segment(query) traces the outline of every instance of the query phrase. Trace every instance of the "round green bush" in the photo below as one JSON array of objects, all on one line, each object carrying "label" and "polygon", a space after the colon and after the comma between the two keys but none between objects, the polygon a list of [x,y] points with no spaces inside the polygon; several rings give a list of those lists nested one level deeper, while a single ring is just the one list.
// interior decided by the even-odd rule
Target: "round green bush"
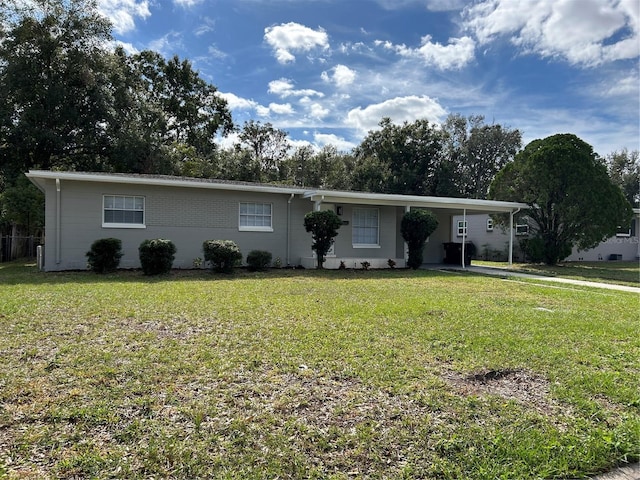
[{"label": "round green bush", "polygon": [[120,239],[112,238],[103,238],[93,242],[90,249],[86,254],[88,261],[88,265],[91,270],[97,273],[106,273],[115,271],[119,265],[121,257],[124,255],[121,250],[122,246],[122,243]]},{"label": "round green bush", "polygon": [[167,273],[171,270],[177,249],[171,240],[161,239],[147,239],[142,242],[139,247],[139,257],[142,269],[145,275],[157,275]]},{"label": "round green bush", "polygon": [[224,273],[231,273],[234,267],[240,264],[242,260],[242,255],[240,250],[236,243],[230,240],[208,240],[203,243],[203,248],[205,261],[210,261],[213,270]]},{"label": "round green bush", "polygon": [[246,262],[247,260],[248,269],[252,271],[259,271],[267,269],[270,265],[272,260],[272,255],[270,252],[261,250],[252,250],[247,256]]}]

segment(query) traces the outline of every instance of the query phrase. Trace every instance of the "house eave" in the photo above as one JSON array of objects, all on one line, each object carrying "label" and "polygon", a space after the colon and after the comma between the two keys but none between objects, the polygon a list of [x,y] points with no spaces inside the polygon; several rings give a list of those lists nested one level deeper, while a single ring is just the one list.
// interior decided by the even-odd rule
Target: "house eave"
[{"label": "house eave", "polygon": [[126,184],[158,186],[196,188],[250,192],[292,194],[303,194],[305,190],[300,188],[275,186],[246,183],[223,182],[182,177],[150,176],[143,176],[124,174],[89,173],[79,172],[64,172],[33,170],[25,175],[42,190],[43,186],[42,180],[60,180]]},{"label": "house eave", "polygon": [[363,204],[387,206],[395,206],[436,209],[457,210],[461,211],[465,210],[480,213],[512,212],[516,210],[530,208],[526,203],[444,197],[440,197],[390,194],[383,194],[359,192],[343,192],[315,190],[305,192],[302,196],[315,202],[328,203],[355,204]]}]

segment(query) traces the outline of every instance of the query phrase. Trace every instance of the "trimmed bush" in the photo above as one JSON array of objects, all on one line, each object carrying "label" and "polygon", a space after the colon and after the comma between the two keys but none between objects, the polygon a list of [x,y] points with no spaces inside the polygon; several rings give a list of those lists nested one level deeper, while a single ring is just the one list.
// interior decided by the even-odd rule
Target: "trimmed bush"
[{"label": "trimmed bush", "polygon": [[93,242],[90,249],[86,254],[90,270],[97,273],[106,273],[115,271],[119,265],[121,257],[123,256],[122,250],[122,243],[120,239],[112,238],[103,238]]},{"label": "trimmed bush", "polygon": [[408,255],[407,266],[413,269],[417,269],[422,265],[423,259],[423,250],[427,239],[436,229],[438,225],[438,221],[436,217],[432,212],[424,210],[412,210],[404,214],[401,223],[401,233],[408,246]]},{"label": "trimmed bush", "polygon": [[139,257],[142,269],[145,275],[155,275],[164,274],[170,272],[175,256],[177,250],[174,244],[171,240],[161,239],[147,239],[142,242],[139,247]]},{"label": "trimmed bush", "polygon": [[203,248],[205,261],[211,262],[212,270],[223,273],[231,273],[234,267],[238,265],[242,260],[242,255],[240,250],[236,243],[230,240],[208,240],[203,243]]},{"label": "trimmed bush", "polygon": [[270,265],[272,260],[272,255],[269,251],[256,250],[252,250],[247,256],[246,260],[249,270],[254,271],[259,271],[267,269]]}]

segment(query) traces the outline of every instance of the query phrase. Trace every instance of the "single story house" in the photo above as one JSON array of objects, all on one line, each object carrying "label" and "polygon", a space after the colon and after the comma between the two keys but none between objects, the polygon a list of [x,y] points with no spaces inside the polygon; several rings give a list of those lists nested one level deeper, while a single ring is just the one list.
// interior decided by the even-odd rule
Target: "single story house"
[{"label": "single story house", "polygon": [[333,209],[344,221],[325,263],[325,268],[338,268],[341,261],[349,268],[361,268],[361,262],[368,261],[373,268],[387,267],[389,258],[399,267],[405,267],[406,248],[400,232],[402,215],[411,209],[428,209],[438,217],[439,226],[429,239],[424,252],[424,263],[441,263],[444,257],[443,244],[458,240],[451,232],[452,219],[459,215],[501,213],[513,214],[527,205],[513,202],[323,190],[296,187],[153,175],[31,170],[26,176],[45,194],[45,244],[40,267],[47,271],[87,269],[86,253],[95,240],[108,237],[121,239],[123,247],[122,268],[139,268],[138,246],[145,239],[162,238],[172,240],[178,249],[173,268],[192,268],[203,255],[203,241],[215,239],[236,241],[245,257],[252,250],[267,250],[284,265],[315,267],[311,235],[304,228],[304,215],[312,210]]},{"label": "single story house", "polygon": [[[521,249],[519,240],[529,238],[530,232],[526,217],[522,218],[513,225],[511,230],[495,225],[489,214],[473,215],[453,217],[451,235],[454,241],[461,242],[464,235],[465,242],[472,242],[475,248],[475,258],[490,260],[508,260],[510,249],[513,258],[518,261],[524,261],[525,259]],[[606,261],[610,260],[637,261],[640,257],[640,208],[633,208],[634,216],[630,225],[620,227],[616,235],[609,238],[592,249],[580,251],[576,247],[565,261]],[[512,250],[509,245],[515,235],[515,240]]]}]

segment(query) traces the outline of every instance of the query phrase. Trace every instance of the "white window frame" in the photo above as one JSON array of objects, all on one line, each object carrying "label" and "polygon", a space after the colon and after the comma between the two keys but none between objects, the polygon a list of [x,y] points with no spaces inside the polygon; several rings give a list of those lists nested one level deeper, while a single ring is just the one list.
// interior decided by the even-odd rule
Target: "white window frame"
[{"label": "white window frame", "polygon": [[488,218],[486,222],[486,231],[491,232],[494,230],[494,224],[493,219],[489,218]]},{"label": "white window frame", "polygon": [[629,229],[626,231],[624,231],[622,226],[617,226],[617,231],[615,236],[619,238],[626,238],[631,237],[632,231],[632,226],[629,226]]},{"label": "white window frame", "polygon": [[[238,211],[238,225],[239,231],[268,232],[273,232],[273,204],[269,202],[239,202]],[[243,213],[243,205],[263,206],[268,205],[269,207],[269,213],[268,215],[260,213]],[[269,225],[243,225],[243,216],[247,218],[253,217],[269,218]]]},{"label": "white window frame", "polygon": [[[355,248],[380,248],[380,209],[378,208],[357,207],[352,209],[352,246],[355,250]],[[376,243],[360,243],[356,242],[355,235],[355,230],[358,228],[372,228],[365,225],[358,225],[356,222],[356,215],[360,212],[370,212],[375,210],[376,214],[376,218],[377,222],[376,227]]]},{"label": "white window frame", "polygon": [[457,222],[457,236],[460,237],[467,236],[468,234],[468,222],[466,221],[461,220]]},{"label": "white window frame", "polygon": [[518,236],[525,236],[529,234],[529,227],[528,223],[522,223],[520,224],[516,224],[515,229],[515,235]]},{"label": "white window frame", "polygon": [[[146,200],[144,196],[134,195],[103,194],[102,211],[102,228],[117,228],[140,229],[146,228]],[[131,212],[142,212],[142,223],[110,222],[105,221],[105,212],[107,211],[106,202],[106,198],[119,198],[124,199],[125,204],[127,199],[133,199],[134,207],[130,208],[125,207],[121,208],[111,208],[108,210]],[[140,209],[135,206],[137,200],[142,200],[142,208]]]}]

